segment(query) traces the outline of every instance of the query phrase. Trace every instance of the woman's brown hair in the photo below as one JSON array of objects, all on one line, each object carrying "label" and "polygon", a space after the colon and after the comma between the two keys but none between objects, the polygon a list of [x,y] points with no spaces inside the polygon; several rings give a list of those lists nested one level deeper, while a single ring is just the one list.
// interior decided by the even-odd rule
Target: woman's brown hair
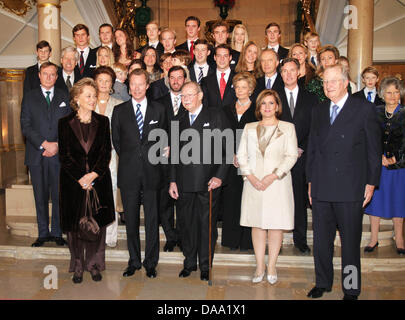
[{"label": "woman's brown hair", "polygon": [[260,111],[261,107],[261,104],[265,98],[269,96],[273,96],[278,107],[277,111],[276,111],[275,115],[277,119],[280,119],[282,112],[282,105],[281,100],[278,94],[275,90],[267,89],[266,89],[261,92],[257,98],[256,103],[255,115],[258,120],[262,120],[262,115]]}]

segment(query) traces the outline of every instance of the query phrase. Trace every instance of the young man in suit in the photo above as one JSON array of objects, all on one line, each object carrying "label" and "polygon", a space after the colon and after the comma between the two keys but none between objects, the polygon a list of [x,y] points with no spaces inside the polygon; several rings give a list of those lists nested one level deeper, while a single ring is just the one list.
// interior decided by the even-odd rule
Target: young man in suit
[{"label": "young man in suit", "polygon": [[146,31],[148,39],[148,41],[147,45],[141,47],[136,50],[137,52],[141,53],[144,48],[148,46],[154,47],[157,51],[160,57],[164,52],[164,48],[162,44],[159,40],[159,37],[161,33],[159,29],[159,24],[155,21],[150,21],[146,26]]},{"label": "young man in suit", "polygon": [[338,228],[341,241],[342,270],[341,279],[345,300],[357,300],[361,290],[360,246],[362,234],[363,208],[371,199],[375,188],[379,183],[382,161],[381,132],[376,112],[375,106],[369,102],[349,95],[347,88],[349,83],[347,70],[342,66],[338,64],[326,68],[323,75],[324,92],[328,99],[313,108],[311,126],[306,163],[306,172],[313,220],[314,252],[316,283],[314,288],[308,293],[308,297],[317,298],[321,297],[323,293],[331,291],[333,283],[333,263],[334,239]]},{"label": "young man in suit", "polygon": [[187,38],[185,42],[177,46],[176,45],[176,50],[187,50],[190,54],[192,62],[194,59],[194,55],[195,43],[198,39],[199,34],[200,30],[200,25],[201,23],[199,18],[194,16],[190,16],[186,18],[185,23],[186,36]]},{"label": "young man in suit", "polygon": [[80,75],[79,70],[75,67],[79,59],[79,54],[75,47],[69,46],[62,50],[61,59],[61,65],[62,67],[58,69],[58,77],[56,81],[55,86],[63,90],[68,94],[75,83],[80,79]]},{"label": "young man in suit", "polygon": [[50,45],[47,41],[43,40],[36,44],[37,63],[27,68],[25,73],[25,77],[23,85],[23,92],[24,94],[29,91],[35,88],[39,88],[40,84],[39,75],[38,77],[40,67],[42,63],[49,61],[51,55],[52,49]]},{"label": "young man in suit", "polygon": [[104,46],[108,47],[112,50],[113,43],[114,39],[113,27],[111,24],[105,23],[99,26],[99,37],[101,44],[100,46],[95,49],[97,53],[97,51],[100,47]]},{"label": "young man in suit", "polygon": [[[164,181],[160,197],[160,221],[166,237],[166,243],[164,247],[164,251],[172,252],[175,246],[177,245],[181,248],[182,247],[181,240],[181,229],[178,220],[174,221],[174,200],[168,193],[170,181],[169,180],[169,165],[164,165]],[[186,73],[183,67],[179,66],[174,66],[169,70],[168,75],[170,90],[170,92],[166,95],[157,100],[160,103],[166,108],[168,123],[169,128],[170,126],[171,122],[180,112],[180,114],[185,111],[184,107],[181,104],[181,89],[186,80]]]},{"label": "young man in suit", "polygon": [[226,105],[231,105],[236,99],[235,91],[232,84],[232,80],[235,74],[235,73],[230,67],[230,63],[232,59],[230,47],[225,44],[221,44],[214,49],[214,57],[216,64],[216,72],[209,75],[201,80],[201,86],[204,93],[204,105],[211,107],[221,108]]},{"label": "young man in suit", "polygon": [[[182,232],[183,255],[185,256],[184,267],[178,277],[189,277],[192,271],[197,271],[197,259],[200,267],[200,280],[209,281],[209,191],[212,190],[212,229],[211,256],[213,256],[217,236],[216,221],[216,207],[218,202],[219,190],[226,176],[228,168],[226,161],[226,151],[223,143],[222,150],[214,150],[214,143],[211,143],[211,149],[207,151],[203,133],[205,129],[210,130],[218,129],[222,132],[228,126],[222,111],[202,104],[203,93],[199,85],[194,82],[187,82],[182,89],[182,104],[187,111],[178,116],[175,120],[178,120],[178,128],[180,135],[187,130],[193,129],[199,137],[198,141],[176,141],[177,147],[171,146],[170,187],[169,192],[171,197],[177,200],[176,206]],[[183,157],[182,147],[190,144],[194,145],[191,153],[198,149],[198,155],[190,154],[193,159],[197,158],[197,163],[189,162],[187,156]],[[218,165],[214,159],[214,155],[222,151],[221,161]],[[175,157],[179,159],[178,163],[174,162]],[[214,140],[219,137],[215,135]]]},{"label": "young man in suit", "polygon": [[280,27],[277,23],[273,22],[267,25],[265,29],[265,33],[267,40],[268,43],[267,48],[274,50],[278,55],[280,61],[285,58],[287,57],[289,50],[285,48],[280,45],[281,31]]},{"label": "young man in suit", "polygon": [[[162,129],[167,131],[166,109],[160,104],[146,98],[146,91],[149,85],[149,75],[144,69],[136,69],[129,74],[129,83],[132,99],[115,107],[113,112],[111,124],[113,145],[119,157],[117,184],[120,189],[125,215],[128,248],[129,256],[128,266],[123,274],[124,278],[131,276],[144,265],[147,277],[154,279],[157,275],[156,268],[159,257],[159,227],[158,223],[159,201],[159,196],[162,185],[162,165],[152,163],[149,159],[149,150],[156,144],[148,139],[148,134],[155,129]],[[143,201],[146,239],[144,259],[141,263],[141,253],[139,229],[140,225],[140,205],[141,193],[143,193]]]},{"label": "young man in suit", "polygon": [[97,50],[89,48],[90,39],[89,30],[87,26],[82,24],[78,24],[72,29],[74,43],[79,54],[79,60],[76,66],[80,74],[80,78],[87,77],[92,77],[94,71],[96,67],[97,57]]},{"label": "young man in suit", "polygon": [[312,108],[319,103],[317,96],[298,86],[298,79],[300,67],[298,60],[291,58],[286,58],[280,63],[281,76],[284,83],[284,88],[278,92],[283,106],[283,111],[280,120],[286,121],[294,124],[297,137],[298,147],[298,159],[291,171],[294,196],[294,226],[293,237],[294,245],[302,254],[310,254],[310,249],[307,244],[307,189],[305,173],[305,166],[306,154],[311,123]]},{"label": "young man in suit", "polygon": [[281,76],[278,72],[279,61],[277,53],[271,49],[265,48],[261,53],[260,58],[259,56],[261,70],[264,75],[258,78],[256,82],[256,87],[252,96],[252,100],[255,101],[257,97],[263,90],[268,89],[272,89],[278,92],[282,90],[284,86],[283,81]]},{"label": "young man in suit", "polygon": [[208,41],[204,39],[198,39],[194,44],[194,55],[195,59],[188,67],[189,72],[190,76],[190,80],[201,84],[201,80],[208,75],[213,73],[215,70],[215,66],[208,64],[207,59],[210,54],[210,47]]},{"label": "young man in suit", "polygon": [[176,41],[176,34],[174,30],[167,28],[165,28],[165,29],[161,31],[160,38],[160,40],[164,48],[164,53],[172,53],[176,51],[175,47]]},{"label": "young man in suit", "polygon": [[[51,241],[55,241],[57,245],[63,246],[66,242],[62,237],[59,215],[59,171],[60,167],[58,155],[58,120],[71,112],[69,105],[69,96],[63,91],[55,87],[58,67],[54,64],[49,62],[44,62],[41,66],[39,71],[40,87],[29,91],[24,95],[21,107],[21,117],[20,117],[22,132],[26,139],[25,165],[27,165],[31,176],[36,209],[38,228],[38,237],[32,245],[34,247],[40,247],[46,242]],[[52,212],[51,231],[49,231],[49,197],[51,197],[52,203]]]},{"label": "young man in suit", "polygon": [[[214,47],[225,44],[225,46],[228,42],[229,34],[229,26],[226,22],[221,20],[213,24],[212,29],[212,35],[214,39],[215,43],[214,42]],[[234,70],[239,60],[240,54],[241,53],[233,49],[230,49],[230,53],[232,58],[230,64],[231,69]],[[211,53],[208,58],[209,65],[210,64],[215,64],[215,59],[214,55],[215,51],[214,48],[210,48]]]},{"label": "young man in suit", "polygon": [[377,90],[377,85],[379,78],[379,73],[377,69],[371,66],[364,69],[361,75],[362,81],[365,86],[363,89],[353,94],[353,96],[365,99],[370,102],[374,103],[377,106],[385,104],[383,100],[379,97]]}]

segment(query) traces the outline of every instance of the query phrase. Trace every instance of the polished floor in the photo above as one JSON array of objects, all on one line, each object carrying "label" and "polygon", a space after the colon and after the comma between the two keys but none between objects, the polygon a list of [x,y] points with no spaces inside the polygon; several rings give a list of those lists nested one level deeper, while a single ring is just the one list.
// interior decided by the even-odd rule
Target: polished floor
[{"label": "polished floor", "polygon": [[[178,278],[178,274],[181,268],[180,264],[159,264],[157,270],[159,276],[155,279],[147,278],[144,270],[137,271],[133,277],[127,278],[122,277],[122,273],[125,268],[125,263],[119,262],[107,262],[107,269],[103,274],[103,280],[97,283],[92,281],[89,273],[85,273],[83,283],[74,285],[71,280],[71,274],[67,273],[68,265],[68,260],[25,260],[10,258],[0,258],[0,299],[27,299],[50,300],[72,299],[87,300],[102,300],[106,299],[119,300],[265,300],[308,300],[306,294],[312,287],[314,283],[314,270],[306,268],[278,268],[278,274],[279,280],[274,286],[264,281],[258,284],[252,284],[250,280],[255,267],[214,266],[212,287],[199,279],[199,272],[193,272],[189,278],[183,279]],[[362,277],[362,289],[361,300],[405,300],[405,281],[404,272],[393,272],[363,272]],[[0,196],[0,243],[9,243],[19,238],[10,235],[5,225],[4,192]],[[340,271],[336,269],[333,291],[324,295],[320,300],[339,300],[343,296],[340,283]],[[396,254],[391,247],[388,254]],[[28,243],[32,239],[25,239]]]}]

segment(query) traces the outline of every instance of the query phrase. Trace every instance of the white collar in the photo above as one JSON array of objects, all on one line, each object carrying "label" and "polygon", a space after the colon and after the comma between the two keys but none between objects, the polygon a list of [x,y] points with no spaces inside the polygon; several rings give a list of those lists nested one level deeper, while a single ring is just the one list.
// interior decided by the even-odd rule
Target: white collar
[{"label": "white collar", "polygon": [[349,94],[347,93],[336,103],[335,104],[332,100],[330,105],[331,109],[334,105],[337,105],[339,108],[340,109],[343,107],[346,102],[346,101],[348,98]]},{"label": "white collar", "polygon": [[279,47],[281,45],[278,44],[275,46],[274,47],[269,44],[268,47],[270,49],[274,49],[277,53],[279,49]]},{"label": "white collar", "polygon": [[287,99],[288,97],[290,92],[292,92],[294,96],[297,96],[298,94],[299,88],[298,83],[293,90],[291,90],[286,87],[284,87],[285,89],[286,94],[287,92]]},{"label": "white collar", "polygon": [[203,105],[201,104],[197,110],[193,113],[189,112],[190,117],[192,115],[196,115],[197,118],[202,109]]}]

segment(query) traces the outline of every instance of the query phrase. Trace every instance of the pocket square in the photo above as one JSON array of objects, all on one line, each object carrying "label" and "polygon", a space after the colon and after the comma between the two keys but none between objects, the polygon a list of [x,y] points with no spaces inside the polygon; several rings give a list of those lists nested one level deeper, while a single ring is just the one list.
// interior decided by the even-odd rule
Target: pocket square
[{"label": "pocket square", "polygon": [[154,124],[158,123],[158,121],[151,120],[149,124]]},{"label": "pocket square", "polygon": [[203,127],[206,127],[210,126],[210,123],[204,123]]},{"label": "pocket square", "polygon": [[61,107],[66,107],[66,104],[67,103],[63,102],[58,106]]}]

